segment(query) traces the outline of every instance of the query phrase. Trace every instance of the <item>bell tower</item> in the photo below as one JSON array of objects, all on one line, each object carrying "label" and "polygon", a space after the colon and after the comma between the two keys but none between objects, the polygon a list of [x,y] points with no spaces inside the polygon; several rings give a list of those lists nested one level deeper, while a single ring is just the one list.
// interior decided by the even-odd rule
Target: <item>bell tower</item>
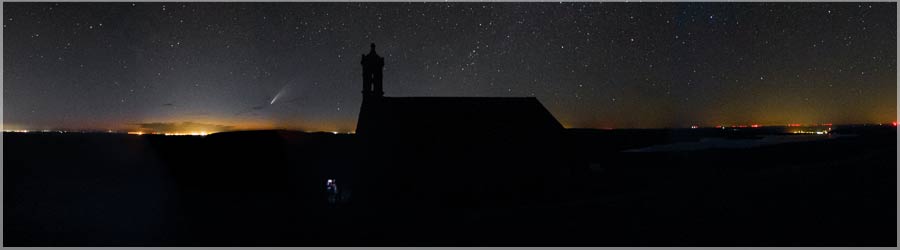
[{"label": "bell tower", "polygon": [[363,88],[362,92],[363,96],[362,103],[360,110],[360,114],[358,119],[356,133],[361,134],[369,133],[370,127],[378,124],[377,120],[380,116],[384,93],[382,86],[382,72],[384,64],[384,58],[378,55],[375,50],[375,43],[370,44],[370,53],[362,55],[361,60],[363,79]]},{"label": "bell tower", "polygon": [[384,58],[378,55],[375,50],[375,45],[373,42],[370,46],[370,53],[362,55],[361,63],[363,70],[363,89],[362,91],[364,99],[379,98],[383,96],[384,94],[382,86],[382,74],[384,63]]}]

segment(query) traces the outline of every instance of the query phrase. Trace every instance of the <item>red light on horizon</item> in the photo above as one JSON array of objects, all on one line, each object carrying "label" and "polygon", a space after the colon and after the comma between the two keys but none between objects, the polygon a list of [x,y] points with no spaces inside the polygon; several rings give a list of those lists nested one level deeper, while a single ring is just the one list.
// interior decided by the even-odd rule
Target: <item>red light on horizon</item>
[{"label": "red light on horizon", "polygon": [[789,127],[799,127],[802,125],[800,124],[788,124]]},{"label": "red light on horizon", "polygon": [[895,122],[892,122],[892,125],[896,127],[897,125],[897,121],[893,121]]},{"label": "red light on horizon", "polygon": [[756,124],[752,124],[751,127],[753,128],[757,128],[761,126],[757,124]]}]

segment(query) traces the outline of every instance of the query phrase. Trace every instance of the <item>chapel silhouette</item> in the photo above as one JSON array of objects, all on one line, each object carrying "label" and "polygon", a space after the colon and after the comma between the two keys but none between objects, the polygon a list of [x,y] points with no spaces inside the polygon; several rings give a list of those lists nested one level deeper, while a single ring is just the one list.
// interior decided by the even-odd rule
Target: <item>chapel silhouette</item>
[{"label": "chapel silhouette", "polygon": [[357,190],[359,199],[368,199],[374,204],[384,204],[384,200],[421,203],[437,202],[445,206],[456,206],[531,201],[538,200],[542,197],[561,197],[558,191],[569,187],[578,164],[573,161],[565,139],[566,130],[535,97],[384,97],[382,74],[385,60],[375,52],[373,43],[369,54],[362,55],[363,87],[363,99],[355,132],[361,143],[361,162],[358,171],[359,186],[367,188]]},{"label": "chapel silhouette", "polygon": [[431,135],[444,134],[465,134],[472,135],[489,134],[493,135],[527,133],[532,136],[551,136],[561,132],[564,128],[543,105],[534,97],[384,97],[382,72],[384,65],[384,58],[378,55],[373,42],[369,54],[362,55],[363,81],[363,100],[356,130],[358,135],[401,134],[427,134]]}]

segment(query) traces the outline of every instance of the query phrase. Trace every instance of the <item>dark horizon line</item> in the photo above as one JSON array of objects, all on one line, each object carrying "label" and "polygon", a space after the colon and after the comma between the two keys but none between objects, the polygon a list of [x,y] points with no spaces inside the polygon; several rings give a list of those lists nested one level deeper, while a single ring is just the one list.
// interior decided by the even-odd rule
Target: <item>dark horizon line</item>
[{"label": "dark horizon line", "polygon": [[[724,126],[720,125],[714,126],[699,126],[695,127],[691,126],[683,127],[663,127],[649,128],[627,127],[616,128],[608,127],[602,128],[580,127],[563,128],[566,130],[655,130],[678,129],[749,129],[803,127],[826,126],[830,127],[849,126],[897,126],[896,122],[886,122],[884,123],[855,123],[833,124],[828,123],[820,124],[790,124],[768,125],[732,125]],[[139,130],[135,131],[100,129],[76,129],[72,130],[62,129],[40,129],[36,130],[28,129],[4,129],[2,133],[102,133],[107,134],[111,133],[118,134],[126,134],[138,132],[142,132],[148,135],[163,135],[168,134],[189,135],[193,132],[202,132],[200,131],[180,132],[166,132],[144,131]],[[220,131],[202,131],[208,134],[235,132],[281,131],[290,132],[315,133],[346,134],[355,134],[355,130],[347,132],[318,130],[312,131],[294,129],[276,128],[270,129],[243,129]]]}]

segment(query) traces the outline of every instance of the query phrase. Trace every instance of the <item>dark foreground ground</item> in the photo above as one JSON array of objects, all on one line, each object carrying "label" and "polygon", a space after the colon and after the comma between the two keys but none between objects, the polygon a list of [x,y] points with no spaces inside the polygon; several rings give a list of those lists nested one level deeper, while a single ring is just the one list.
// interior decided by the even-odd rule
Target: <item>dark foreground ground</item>
[{"label": "dark foreground ground", "polygon": [[[391,200],[360,202],[353,198],[366,187],[356,184],[366,163],[360,159],[360,145],[354,135],[308,134],[283,130],[216,134],[205,137],[173,137],[108,134],[4,134],[4,246],[654,246],[897,246],[896,128],[890,127],[845,128],[845,133],[857,135],[824,140],[782,144],[746,149],[713,149],[698,151],[625,153],[621,150],[716,136],[751,138],[756,136],[709,130],[683,132],[663,130],[570,131],[574,158],[591,168],[578,183],[562,181],[557,185],[578,187],[556,200],[514,205],[497,205],[423,206]],[[324,178],[337,178],[349,201],[330,205],[324,195]]]}]

